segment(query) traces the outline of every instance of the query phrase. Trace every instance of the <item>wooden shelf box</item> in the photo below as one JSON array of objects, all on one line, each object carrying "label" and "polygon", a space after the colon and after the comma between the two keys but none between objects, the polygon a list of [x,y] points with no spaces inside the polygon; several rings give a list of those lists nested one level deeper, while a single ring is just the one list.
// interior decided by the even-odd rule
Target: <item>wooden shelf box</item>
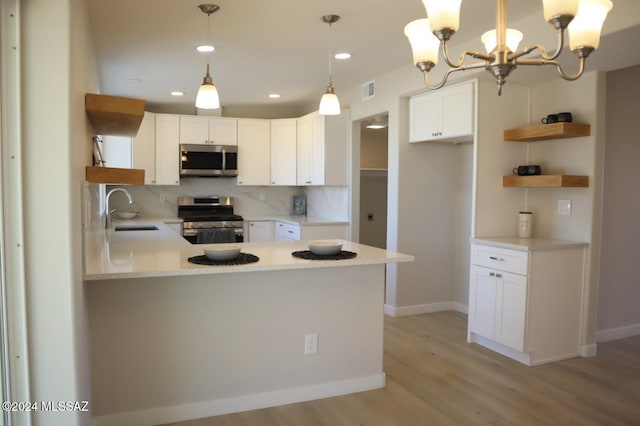
[{"label": "wooden shelf box", "polygon": [[559,123],[545,124],[513,129],[504,130],[503,139],[507,141],[528,142],[588,136],[590,135],[590,124],[559,122],[557,122]]},{"label": "wooden shelf box", "polygon": [[144,175],[145,171],[141,169],[113,168],[107,167],[94,167],[86,166],[86,181],[97,183],[122,184],[144,185]]},{"label": "wooden shelf box", "polygon": [[503,176],[503,187],[545,187],[549,188],[558,187],[589,187],[589,176],[565,175],[545,175],[519,176],[513,175],[511,176]]}]

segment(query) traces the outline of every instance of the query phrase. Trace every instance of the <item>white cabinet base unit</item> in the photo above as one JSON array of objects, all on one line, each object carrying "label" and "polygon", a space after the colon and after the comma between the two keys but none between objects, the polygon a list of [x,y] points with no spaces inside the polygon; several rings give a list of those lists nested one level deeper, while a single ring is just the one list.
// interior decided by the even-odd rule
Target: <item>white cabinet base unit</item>
[{"label": "white cabinet base unit", "polygon": [[274,222],[270,220],[264,221],[247,221],[247,228],[245,231],[245,242],[259,242],[274,241]]},{"label": "white cabinet base unit", "polygon": [[474,342],[528,365],[534,365],[579,356],[581,352],[580,333],[582,321],[586,243],[550,240],[507,238],[482,238],[473,240],[471,251],[468,333],[468,342]]}]

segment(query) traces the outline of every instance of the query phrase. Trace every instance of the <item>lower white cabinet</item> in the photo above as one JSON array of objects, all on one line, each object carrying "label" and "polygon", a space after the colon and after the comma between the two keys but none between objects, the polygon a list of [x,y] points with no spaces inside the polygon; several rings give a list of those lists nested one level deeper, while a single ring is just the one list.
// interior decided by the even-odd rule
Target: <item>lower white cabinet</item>
[{"label": "lower white cabinet", "polygon": [[583,268],[587,244],[552,240],[521,240],[504,238],[500,239],[476,239],[471,247],[468,332],[468,341],[480,344],[528,365],[533,365],[578,356],[581,352],[580,336],[584,279]]},{"label": "lower white cabinet", "polygon": [[270,220],[265,221],[248,221],[247,232],[245,236],[245,242],[259,242],[274,241],[274,222]]},{"label": "lower white cabinet", "polygon": [[276,241],[300,241],[301,237],[300,226],[287,223],[283,222],[276,222],[275,231],[276,237]]}]

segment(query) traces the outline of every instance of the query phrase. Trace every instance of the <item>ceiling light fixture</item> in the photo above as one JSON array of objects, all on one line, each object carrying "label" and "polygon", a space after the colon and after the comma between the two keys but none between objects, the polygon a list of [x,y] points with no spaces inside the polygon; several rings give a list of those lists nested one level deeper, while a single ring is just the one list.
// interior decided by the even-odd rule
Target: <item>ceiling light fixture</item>
[{"label": "ceiling light fixture", "polygon": [[[203,82],[198,91],[195,104],[196,108],[205,109],[216,109],[220,107],[219,97],[217,89],[213,83],[210,73],[209,56],[209,52],[207,52],[207,64],[206,73]],[[197,7],[203,12],[207,14],[207,43],[209,43],[209,23],[211,14],[219,10],[219,6],[212,4],[202,4]]]},{"label": "ceiling light fixture", "polygon": [[334,55],[335,59],[342,60],[350,59],[351,58],[351,54],[347,52],[341,52],[343,53],[338,53]]},{"label": "ceiling light fixture", "polygon": [[[412,47],[414,64],[423,72],[426,86],[431,89],[437,89],[445,85],[449,76],[453,72],[471,69],[484,68],[496,78],[499,96],[508,75],[519,65],[554,65],[561,78],[571,81],[576,80],[584,73],[586,57],[599,46],[600,35],[603,23],[612,7],[611,0],[543,0],[544,17],[557,31],[558,41],[555,53],[548,53],[542,45],[526,46],[522,51],[517,51],[517,47],[522,38],[521,32],[507,28],[507,11],[506,0],[496,0],[496,29],[485,33],[482,37],[487,53],[468,51],[463,52],[455,64],[449,57],[448,42],[458,29],[461,0],[422,0],[429,18],[415,20],[407,24],[404,31]],[[557,59],[562,51],[564,43],[564,31],[568,28],[570,43],[570,49],[579,57],[579,71],[572,76],[565,73]],[[450,67],[439,84],[430,84],[428,72],[437,65],[441,45],[444,59]],[[481,61],[464,66],[465,56],[470,56]],[[540,58],[521,58],[535,51],[539,50]]]},{"label": "ceiling light fixture", "polygon": [[335,92],[332,82],[332,24],[336,22],[340,19],[340,15],[325,15],[321,17],[322,22],[329,24],[330,30],[329,67],[329,82],[324,95],[322,96],[319,107],[319,114],[324,115],[340,115],[340,105],[339,100]]}]

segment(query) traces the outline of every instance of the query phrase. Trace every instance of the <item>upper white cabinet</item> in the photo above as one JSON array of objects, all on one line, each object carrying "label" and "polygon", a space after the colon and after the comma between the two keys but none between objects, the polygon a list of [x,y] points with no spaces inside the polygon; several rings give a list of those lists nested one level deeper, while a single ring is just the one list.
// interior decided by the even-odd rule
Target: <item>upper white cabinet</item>
[{"label": "upper white cabinet", "polygon": [[180,143],[203,144],[230,145],[238,145],[238,120],[235,118],[198,116],[180,116]]},{"label": "upper white cabinet", "polygon": [[155,177],[155,184],[162,185],[177,185],[180,183],[179,176],[179,167],[180,121],[179,116],[168,114],[155,114],[155,162],[156,166]]},{"label": "upper white cabinet", "polygon": [[471,81],[440,89],[423,94],[410,97],[410,129],[409,142],[439,141],[456,142],[470,141],[473,139],[474,127],[474,82]]},{"label": "upper white cabinet", "polygon": [[294,186],[297,184],[296,177],[296,168],[297,119],[275,119],[271,121],[271,185],[281,185]]},{"label": "upper white cabinet", "polygon": [[156,134],[155,113],[145,112],[137,134],[133,139],[133,168],[145,170],[145,184],[156,184]]},{"label": "upper white cabinet", "polygon": [[341,115],[333,116],[323,116],[316,112],[303,116],[297,120],[297,164],[296,179],[297,185],[347,185],[348,155],[348,110],[343,110]]},{"label": "upper white cabinet", "polygon": [[238,119],[238,170],[237,185],[249,185],[266,186],[270,185],[271,180],[270,167],[270,120],[256,119]]}]

